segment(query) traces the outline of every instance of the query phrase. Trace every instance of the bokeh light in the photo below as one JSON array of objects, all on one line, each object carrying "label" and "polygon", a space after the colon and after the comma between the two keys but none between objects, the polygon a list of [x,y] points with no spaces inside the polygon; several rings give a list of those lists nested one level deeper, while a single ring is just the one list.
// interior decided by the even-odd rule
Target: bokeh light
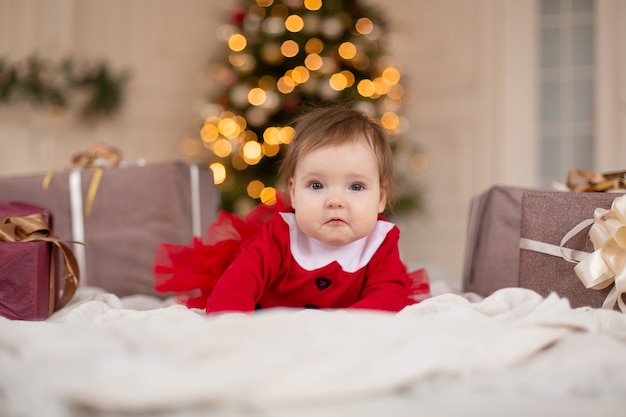
[{"label": "bokeh light", "polygon": [[340,73],[334,73],[329,79],[329,83],[331,87],[332,88],[337,91],[340,91],[345,89],[348,85],[348,81],[344,75]]},{"label": "bokeh light", "polygon": [[324,44],[322,40],[316,37],[313,37],[308,40],[305,45],[305,51],[310,54],[321,54],[324,48]]},{"label": "bokeh light", "polygon": [[239,33],[234,33],[236,34],[231,35],[228,41],[228,45],[231,50],[238,52],[244,50],[247,45],[247,40],[244,35],[243,35]]},{"label": "bokeh light", "polygon": [[243,152],[243,158],[245,162],[251,165],[257,164],[263,156],[262,151],[261,144],[255,141],[250,141],[245,143],[242,150]]},{"label": "bokeh light", "polygon": [[319,10],[322,6],[322,0],[304,0],[304,5],[306,9],[313,11]]},{"label": "bokeh light", "polygon": [[298,53],[299,52],[299,48],[298,43],[293,40],[290,39],[283,42],[280,49],[282,54],[286,57],[291,58],[291,57],[295,57]]},{"label": "bokeh light", "polygon": [[300,16],[296,15],[290,15],[285,21],[285,27],[288,31],[293,32],[297,32],[301,31],[304,26],[304,21]]},{"label": "bokeh light", "polygon": [[397,68],[393,67],[388,67],[383,70],[382,77],[385,82],[390,85],[395,85],[399,82],[401,77],[400,72]]},{"label": "bokeh light", "polygon": [[225,166],[221,163],[217,162],[210,164],[209,168],[210,168],[213,174],[214,179],[214,183],[217,185],[221,184],[225,181],[226,177],[226,170]]},{"label": "bokeh light", "polygon": [[357,90],[361,96],[368,98],[372,96],[375,92],[375,87],[374,82],[368,79],[364,79],[359,82],[357,86]]},{"label": "bokeh light", "polygon": [[339,54],[343,59],[350,60],[356,56],[357,52],[356,46],[353,43],[349,42],[344,42],[339,46],[338,51]]},{"label": "bokeh light", "polygon": [[251,105],[255,106],[259,106],[266,102],[266,93],[262,88],[256,87],[258,88],[252,88],[248,94],[248,100]]},{"label": "bokeh light", "polygon": [[315,71],[319,70],[322,66],[323,62],[322,58],[317,54],[311,53],[313,54],[310,54],[306,57],[304,62],[306,67],[311,71]]},{"label": "bokeh light", "polygon": [[372,32],[374,26],[372,21],[369,18],[363,17],[359,19],[358,19],[355,25],[355,28],[358,33],[362,35],[366,35]]},{"label": "bokeh light", "polygon": [[276,203],[276,199],[277,195],[276,189],[272,187],[266,187],[261,191],[260,196],[260,198],[262,203],[268,205],[272,205]]},{"label": "bokeh light", "polygon": [[248,184],[246,188],[247,193],[251,198],[255,199],[259,199],[261,194],[261,193],[265,187],[265,185],[259,180],[253,180],[248,183]]}]

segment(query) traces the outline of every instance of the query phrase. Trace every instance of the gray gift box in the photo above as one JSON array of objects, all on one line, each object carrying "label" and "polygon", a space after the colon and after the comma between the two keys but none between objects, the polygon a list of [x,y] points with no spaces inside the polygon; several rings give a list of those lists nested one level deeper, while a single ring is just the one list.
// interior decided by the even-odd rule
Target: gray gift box
[{"label": "gray gift box", "polygon": [[463,290],[484,296],[488,296],[497,290],[502,288],[518,286],[519,267],[519,248],[522,194],[527,190],[521,188],[497,185],[492,187],[472,199],[469,212],[468,229],[463,276]]},{"label": "gray gift box", "polygon": [[[154,258],[158,245],[162,243],[189,244],[194,234],[204,235],[208,227],[216,218],[220,200],[218,190],[213,181],[212,171],[205,167],[195,167],[177,162],[104,169],[93,202],[92,212],[77,222],[77,215],[83,213],[72,209],[71,198],[79,197],[85,205],[95,169],[84,169],[78,172],[56,171],[46,189],[42,186],[46,173],[0,178],[0,198],[11,201],[22,201],[46,207],[53,213],[55,235],[62,240],[73,240],[77,239],[76,224],[82,225],[85,246],[73,245],[78,259],[84,250],[81,285],[97,286],[120,296],[136,294],[147,294],[164,297],[155,291],[152,273]],[[78,181],[79,193],[70,190],[71,177]]]},{"label": "gray gift box", "polygon": [[[521,238],[549,244],[560,248],[562,238],[583,220],[592,219],[596,208],[610,209],[614,199],[624,194],[618,193],[569,192],[534,192],[524,194],[522,198],[521,225]],[[545,296],[552,292],[568,299],[573,307],[601,307],[612,286],[602,290],[586,289],[574,270],[575,263],[569,262],[561,256],[552,255],[534,250],[520,249],[519,262],[519,286],[532,289]],[[588,234],[590,225],[564,243],[563,247],[590,253],[595,250]]]}]

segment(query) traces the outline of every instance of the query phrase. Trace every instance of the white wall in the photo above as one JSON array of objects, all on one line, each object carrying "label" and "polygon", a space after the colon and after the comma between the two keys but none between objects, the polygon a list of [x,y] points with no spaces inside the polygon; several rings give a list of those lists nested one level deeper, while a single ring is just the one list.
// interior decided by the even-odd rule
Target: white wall
[{"label": "white wall", "polygon": [[446,278],[455,288],[460,286],[468,212],[471,198],[496,183],[529,186],[536,185],[535,96],[535,1],[474,0],[470,1],[444,0],[424,1],[397,2],[395,17],[397,24],[396,54],[402,61],[407,74],[411,99],[409,110],[412,137],[421,144],[430,161],[430,168],[420,180],[426,186],[428,213],[424,216],[400,221],[403,234],[402,248],[405,259],[425,262],[432,274]]},{"label": "white wall", "polygon": [[236,1],[177,0],[0,0],[0,56],[18,61],[35,53],[42,57],[58,60],[70,56],[79,61],[105,59],[115,71],[131,69],[131,76],[122,113],[112,120],[84,126],[70,113],[55,116],[39,111],[0,107],[0,174],[22,173],[64,167],[74,153],[86,150],[93,141],[98,140],[121,148],[128,162],[142,158],[151,161],[179,159],[181,139],[192,135],[196,137],[199,113],[198,108],[206,91],[203,86],[211,58],[220,45],[215,39],[215,26],[229,17],[230,5]]},{"label": "white wall", "polygon": [[[401,247],[404,258],[412,266],[427,266],[433,276],[444,278],[457,288],[460,284],[470,198],[495,183],[533,187],[537,184],[536,103],[536,0],[367,0],[383,8],[391,23],[391,53],[403,69],[408,101],[405,109],[410,125],[409,135],[429,157],[429,169],[417,179],[425,188],[427,214],[398,220],[402,230]],[[0,175],[42,171],[63,166],[73,153],[86,149],[96,139],[120,147],[129,162],[142,158],[151,161],[180,159],[180,140],[196,133],[198,106],[203,98],[203,78],[207,73],[209,61],[219,46],[215,39],[215,27],[226,19],[231,8],[238,1],[172,0],[0,0],[0,55],[16,60],[34,52],[54,59],[70,54],[78,58],[106,58],[115,69],[132,68],[132,76],[123,112],[115,119],[87,127],[79,125],[70,116],[51,117],[38,111],[0,108]],[[602,88],[598,104],[604,113],[599,128],[601,140],[624,154],[626,125],[623,67],[626,60],[624,44],[626,11],[620,0],[604,0],[598,2],[603,27],[601,60]],[[612,167],[623,159],[607,149],[600,155],[599,168]]]},{"label": "white wall", "polygon": [[596,44],[596,76],[598,81],[596,87],[596,100],[595,113],[597,122],[596,127],[596,164],[599,170],[606,172],[622,170],[626,169],[626,3],[622,0],[599,0],[597,4],[596,25],[597,29]]}]

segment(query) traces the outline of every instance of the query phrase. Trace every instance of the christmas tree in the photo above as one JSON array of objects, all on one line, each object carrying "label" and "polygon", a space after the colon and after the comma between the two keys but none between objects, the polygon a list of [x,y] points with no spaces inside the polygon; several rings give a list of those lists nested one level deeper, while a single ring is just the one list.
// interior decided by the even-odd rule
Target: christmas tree
[{"label": "christmas tree", "polygon": [[[216,62],[209,73],[213,82],[208,101],[203,108],[200,146],[189,146],[188,154],[201,150],[207,155],[216,182],[221,190],[224,209],[241,213],[260,202],[271,204],[276,198],[276,171],[284,147],[288,145],[293,133],[290,123],[309,106],[339,103],[357,108],[377,119],[389,134],[398,162],[400,177],[406,177],[424,164],[423,155],[415,152],[412,145],[400,140],[400,135],[407,126],[400,113],[404,99],[400,70],[394,66],[384,50],[387,28],[380,12],[364,5],[359,0],[242,0],[240,6],[231,12],[230,22],[219,27],[218,36],[225,44],[225,55]],[[399,211],[419,206],[420,193],[414,188],[403,184]]]}]

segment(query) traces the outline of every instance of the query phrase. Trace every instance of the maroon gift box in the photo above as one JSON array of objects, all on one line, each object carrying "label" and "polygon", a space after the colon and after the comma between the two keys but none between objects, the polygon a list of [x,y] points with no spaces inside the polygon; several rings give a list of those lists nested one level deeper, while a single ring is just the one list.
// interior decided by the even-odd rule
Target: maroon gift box
[{"label": "maroon gift box", "polygon": [[[547,243],[559,247],[564,236],[583,220],[592,219],[596,208],[609,209],[614,199],[624,194],[620,193],[562,192],[534,192],[524,194],[522,198],[521,227],[521,238]],[[572,307],[590,306],[601,307],[612,286],[603,290],[587,289],[574,271],[575,263],[569,262],[562,257],[526,249],[520,249],[519,264],[519,286],[532,289],[545,296],[553,292],[562,297],[568,298]],[[588,234],[589,226],[563,244],[567,248],[590,253],[595,250]]]},{"label": "maroon gift box", "polygon": [[[41,320],[47,318],[53,310],[58,300],[59,276],[53,269],[51,274],[52,245],[46,242],[0,242],[0,315],[10,319],[29,320]],[[26,203],[18,202],[8,203],[0,199],[0,219],[16,216],[20,217],[38,213],[46,214],[50,227],[51,223],[51,215],[46,209]]]},{"label": "maroon gift box", "polygon": [[[190,166],[184,163],[169,162],[135,166],[103,169],[90,215],[83,218],[84,238],[78,239],[72,229],[72,213],[70,201],[70,172],[60,170],[55,172],[47,188],[42,187],[46,173],[0,178],[0,196],[6,199],[27,201],[50,208],[53,214],[55,236],[63,240],[82,240],[87,244],[83,249],[74,245],[74,253],[79,259],[83,250],[85,270],[81,270],[81,285],[97,286],[120,296],[136,294],[148,294],[160,297],[166,296],[155,291],[152,270],[154,256],[159,243],[188,244],[194,235],[192,215],[194,207],[198,207],[196,222],[199,226],[198,234],[204,235],[208,227],[216,217],[219,206],[219,192],[213,181],[212,171],[205,167],[198,167],[195,187]],[[85,206],[96,170],[92,169],[83,169],[79,173],[80,197]],[[197,204],[193,203],[193,187],[198,191]]]}]

